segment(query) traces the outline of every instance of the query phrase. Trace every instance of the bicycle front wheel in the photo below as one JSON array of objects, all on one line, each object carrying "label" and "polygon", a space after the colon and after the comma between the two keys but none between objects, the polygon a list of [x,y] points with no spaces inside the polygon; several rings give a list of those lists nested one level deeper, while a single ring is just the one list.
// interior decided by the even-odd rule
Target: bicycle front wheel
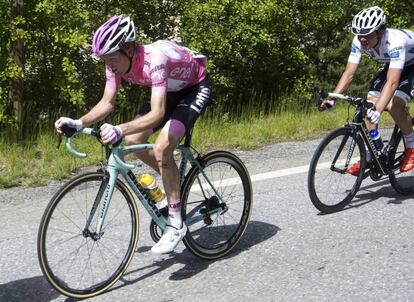
[{"label": "bicycle front wheel", "polygon": [[[315,207],[320,211],[324,213],[331,213],[339,210],[349,204],[357,192],[363,179],[366,160],[364,143],[359,135],[354,135],[353,130],[349,127],[343,127],[335,130],[328,134],[320,143],[311,161],[308,174],[308,189],[310,198]],[[346,172],[346,169],[357,162],[359,159],[362,168],[357,176],[352,175]]]},{"label": "bicycle front wheel", "polygon": [[[83,299],[100,294],[112,286],[122,275],[132,259],[138,240],[138,209],[130,192],[122,181],[117,180],[100,235],[96,233],[97,224],[102,211],[108,178],[104,173],[94,172],[81,175],[69,181],[56,193],[49,203],[42,218],[39,230],[37,246],[40,265],[44,275],[52,286],[61,293],[70,297]],[[85,226],[91,212],[94,213],[89,227]],[[97,207],[94,212],[93,207],[94,203]]]},{"label": "bicycle front wheel", "polygon": [[389,160],[391,164],[391,169],[392,171],[389,175],[389,179],[392,186],[397,192],[403,195],[409,195],[414,194],[414,170],[406,172],[400,172],[399,168],[404,158],[405,154],[405,141],[400,130],[397,136],[394,148],[391,149],[389,156]]},{"label": "bicycle front wheel", "polygon": [[182,213],[188,227],[188,231],[184,240],[186,247],[194,254],[204,259],[212,260],[224,256],[234,248],[241,238],[247,226],[252,206],[252,188],[249,173],[239,158],[230,152],[222,151],[215,151],[204,156],[200,162],[202,169],[197,166],[192,167],[186,176],[182,189],[182,198],[183,202]]}]

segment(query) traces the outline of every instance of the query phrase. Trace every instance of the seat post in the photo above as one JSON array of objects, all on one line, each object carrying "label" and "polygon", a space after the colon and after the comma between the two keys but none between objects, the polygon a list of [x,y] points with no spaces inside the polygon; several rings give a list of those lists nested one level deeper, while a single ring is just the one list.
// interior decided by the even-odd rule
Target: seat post
[{"label": "seat post", "polygon": [[186,133],[184,143],[184,147],[188,147],[186,148],[190,147],[191,143],[192,134],[193,130],[193,128],[192,128]]}]

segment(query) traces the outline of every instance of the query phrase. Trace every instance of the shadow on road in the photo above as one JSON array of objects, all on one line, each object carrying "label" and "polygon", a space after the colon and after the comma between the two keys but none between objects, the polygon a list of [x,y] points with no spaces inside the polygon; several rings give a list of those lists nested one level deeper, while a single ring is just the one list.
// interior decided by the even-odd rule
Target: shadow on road
[{"label": "shadow on road", "polygon": [[[166,269],[175,264],[179,263],[185,266],[172,274],[169,279],[172,280],[181,280],[190,278],[195,275],[208,268],[210,264],[225,259],[232,258],[254,246],[273,237],[281,229],[274,225],[258,221],[251,221],[247,227],[242,239],[238,244],[229,254],[222,258],[212,261],[204,260],[195,256],[186,249],[179,253],[175,253],[169,258],[156,261],[150,265],[132,271],[128,271],[121,280],[122,284],[111,289],[111,290],[115,290],[131,284],[135,283],[152,276]],[[148,269],[153,267],[152,271],[137,278],[130,280],[126,280],[124,277]],[[149,249],[149,247],[145,247],[140,250],[141,251]]]},{"label": "shadow on road", "polygon": [[28,278],[14,281],[4,284],[0,284],[0,301],[15,302],[41,302],[50,301],[59,297],[59,293],[54,290],[49,284],[43,276],[35,276],[37,277]]},{"label": "shadow on road", "polygon": [[[208,268],[211,263],[234,257],[254,246],[276,235],[280,228],[274,225],[257,221],[251,221],[247,227],[244,235],[236,247],[226,256],[215,261],[211,261],[203,260],[193,255],[186,249],[179,253],[172,254],[169,258],[162,259],[154,262],[151,265],[127,272],[120,280],[121,284],[112,288],[109,291],[115,290],[152,276],[164,270],[177,263],[181,263],[185,266],[175,272],[170,276],[170,280],[180,280],[190,278],[195,275]],[[35,276],[37,277],[28,278],[14,281],[0,285],[0,301],[15,302],[39,302],[50,301],[59,297],[61,295],[54,290],[43,276]],[[143,270],[152,269],[152,271],[137,278],[128,280],[128,276]],[[150,247],[140,247],[139,252],[149,251]],[[68,297],[65,301],[77,301]]]},{"label": "shadow on road", "polygon": [[[390,204],[402,204],[403,201],[413,199],[413,195],[409,195],[405,196],[400,194],[394,190],[390,183],[388,179],[386,179],[364,186],[363,184],[356,195],[348,206],[336,212],[345,211],[354,208],[358,208],[365,205],[384,197],[389,199],[387,203]],[[327,215],[325,214],[321,213],[318,215]]]},{"label": "shadow on road", "polygon": [[[358,207],[363,205],[374,201],[382,197],[388,198],[388,204],[402,204],[403,201],[412,199],[414,197],[411,195],[405,196],[400,194],[393,189],[388,180],[384,180],[371,184],[367,186],[363,186],[357,194],[350,206],[351,207]],[[385,185],[385,187],[377,188]]]}]

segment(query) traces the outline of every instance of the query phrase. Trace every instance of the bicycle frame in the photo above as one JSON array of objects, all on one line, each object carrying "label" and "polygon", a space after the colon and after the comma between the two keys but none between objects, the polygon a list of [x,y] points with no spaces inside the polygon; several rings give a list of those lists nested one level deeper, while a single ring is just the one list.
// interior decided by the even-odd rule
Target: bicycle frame
[{"label": "bicycle frame", "polygon": [[386,167],[383,164],[380,160],[380,155],[373,144],[372,140],[369,139],[369,135],[367,129],[363,123],[355,123],[353,122],[351,127],[354,129],[355,133],[361,137],[368,149],[368,151],[371,155],[372,160],[373,164],[377,167],[382,175],[388,174]]},{"label": "bicycle frame", "polygon": [[[103,235],[102,228],[107,213],[118,176],[121,174],[156,224],[164,231],[167,224],[167,219],[150,199],[147,193],[138,182],[136,177],[132,171],[134,165],[125,163],[124,158],[127,154],[141,152],[153,149],[154,144],[143,144],[128,146],[120,145],[113,147],[108,159],[108,164],[104,174],[109,175],[107,180],[102,182],[88,216],[84,229],[84,235],[91,236],[95,241]],[[184,144],[177,146],[177,149],[181,151],[182,157],[179,165],[180,187],[182,186],[185,178],[186,167],[189,162],[193,166],[198,166],[206,181],[217,195],[221,200],[221,198],[213,184],[202,169],[202,160],[194,157],[190,149],[191,132],[186,136]],[[103,204],[97,223],[96,232],[92,233],[88,230],[92,221],[102,197],[104,197]],[[203,206],[200,205],[192,210],[185,221],[188,226],[204,219],[204,215],[200,215],[196,217],[192,216]],[[71,136],[66,139],[66,146],[69,151],[76,156],[81,158],[86,157],[86,154],[76,151],[71,144]],[[92,135],[93,128],[83,128],[80,133]],[[218,213],[222,210],[219,208],[208,212],[209,215]],[[199,181],[201,189],[202,190],[200,179]]]},{"label": "bicycle frame", "polygon": [[[353,152],[356,145],[356,136],[359,135],[362,139],[368,150],[366,151],[371,154],[372,164],[377,170],[380,173],[374,177],[379,179],[382,176],[390,174],[399,167],[390,167],[388,163],[388,155],[395,147],[395,141],[400,130],[398,126],[395,125],[390,139],[385,147],[384,147],[382,152],[377,150],[369,136],[368,130],[365,125],[364,120],[366,107],[370,106],[366,100],[360,100],[357,104],[357,108],[352,122],[343,126],[351,128],[353,134],[354,142],[349,149],[344,171],[338,171],[334,166],[346,142],[344,137],[331,165],[331,170],[334,170],[338,172],[344,173],[350,163]],[[357,99],[350,100],[346,99],[352,104]]]},{"label": "bicycle frame", "polygon": [[[321,140],[315,152],[309,165],[308,180],[308,190],[311,201],[318,210],[326,214],[339,211],[349,204],[357,193],[364,178],[368,176],[374,181],[378,181],[384,176],[388,176],[392,187],[399,193],[405,195],[414,194],[414,184],[410,178],[412,174],[401,174],[399,170],[405,155],[405,142],[400,128],[395,125],[389,140],[384,140],[384,144],[379,151],[375,145],[365,121],[370,110],[376,110],[374,104],[362,98],[350,96],[338,93],[327,93],[323,91],[315,91],[315,100],[319,111],[323,111],[333,106],[332,100],[345,100],[348,104],[348,117],[344,126],[333,130]],[[366,155],[372,155],[368,162]]]}]

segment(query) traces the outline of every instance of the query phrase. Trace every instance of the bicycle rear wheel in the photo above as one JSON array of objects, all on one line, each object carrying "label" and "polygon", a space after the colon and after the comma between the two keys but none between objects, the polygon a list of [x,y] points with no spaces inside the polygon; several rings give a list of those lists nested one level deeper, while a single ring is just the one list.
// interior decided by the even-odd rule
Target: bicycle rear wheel
[{"label": "bicycle rear wheel", "polygon": [[210,260],[219,258],[231,251],[241,238],[247,226],[252,206],[252,187],[248,172],[241,160],[232,153],[224,151],[215,151],[204,156],[201,160],[202,170],[197,166],[192,167],[186,176],[182,189],[182,214],[186,221],[188,228],[184,243],[190,251],[201,258]]},{"label": "bicycle rear wheel", "polygon": [[400,172],[399,168],[404,158],[405,152],[405,141],[400,130],[395,141],[395,147],[390,151],[389,158],[392,168],[391,166],[392,171],[389,175],[389,179],[392,186],[397,192],[403,195],[409,195],[414,194],[414,170],[406,172]]},{"label": "bicycle rear wheel", "polygon": [[[122,181],[117,180],[109,208],[102,228],[103,234],[96,234],[97,221],[102,212],[103,197],[105,193],[108,177],[98,171],[81,175],[67,182],[53,197],[49,203],[42,218],[39,229],[37,246],[40,265],[44,275],[52,286],[61,293],[70,297],[84,299],[100,294],[112,286],[122,275],[132,259],[138,240],[138,209],[130,192]],[[84,227],[96,197],[100,201],[88,230]]]},{"label": "bicycle rear wheel", "polygon": [[[364,143],[359,135],[355,136],[351,128],[346,126],[332,131],[321,142],[315,152],[310,164],[308,175],[308,190],[311,201],[318,210],[324,213],[331,213],[339,210],[349,204],[357,192],[363,179],[366,161]],[[362,168],[357,176],[346,173],[346,169],[359,160]]]}]

